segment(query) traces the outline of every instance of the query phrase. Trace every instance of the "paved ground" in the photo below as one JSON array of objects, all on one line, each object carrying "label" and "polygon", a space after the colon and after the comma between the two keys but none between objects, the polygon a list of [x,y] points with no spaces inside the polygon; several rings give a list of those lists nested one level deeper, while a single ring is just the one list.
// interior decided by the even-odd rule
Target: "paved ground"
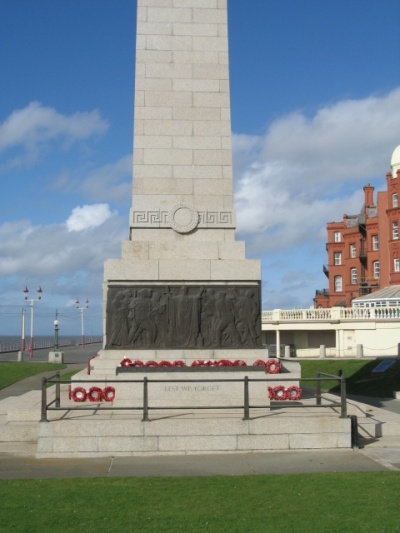
[{"label": "paved ground", "polygon": [[126,457],[78,459],[37,459],[33,457],[0,454],[0,478],[38,478],[95,477],[149,477],[160,476],[164,477],[189,476],[290,474],[332,472],[363,472],[388,470],[386,466],[358,451],[340,450],[331,451],[293,451],[245,454],[231,454],[188,456]]},{"label": "paved ground", "polygon": [[[331,472],[358,472],[392,470],[400,470],[400,441],[396,436],[357,450],[338,450],[290,451],[260,453],[228,454],[210,454],[190,456],[122,457],[71,459],[35,459],[35,446],[9,449],[0,453],[0,479],[21,478],[55,478],[78,477],[187,476],[293,474]],[[64,361],[67,365],[67,370],[84,368],[89,358],[101,348],[99,344],[86,346],[84,351],[79,347],[64,348]],[[29,378],[0,391],[0,399],[12,396],[17,396],[31,390],[40,390],[42,377],[52,373],[44,373]],[[400,413],[400,400],[351,397],[355,400],[389,410],[395,413]],[[48,361],[48,350],[37,350],[28,361]],[[0,355],[0,361],[16,361],[17,353]]]}]

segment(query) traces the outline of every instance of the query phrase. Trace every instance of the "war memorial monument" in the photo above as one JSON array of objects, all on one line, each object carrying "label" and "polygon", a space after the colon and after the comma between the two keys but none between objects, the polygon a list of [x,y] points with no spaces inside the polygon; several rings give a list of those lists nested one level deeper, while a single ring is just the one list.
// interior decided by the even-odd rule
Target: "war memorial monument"
[{"label": "war memorial monument", "polygon": [[[266,367],[253,364],[269,358],[261,342],[261,261],[245,259],[245,244],[235,240],[236,221],[233,196],[227,13],[227,0],[137,0],[137,17],[134,120],[133,196],[129,219],[129,240],[123,242],[121,258],[106,260],[104,268],[104,348],[90,361],[89,376],[84,370],[73,378],[71,402],[88,397],[93,403],[93,416],[78,416],[40,424],[37,456],[121,455],[250,451],[276,449],[349,446],[349,423],[336,417],[322,427],[316,420],[308,427],[303,417],[288,414],[279,420],[276,416],[243,417],[243,383],[248,376],[266,378]],[[261,379],[252,383],[247,397],[251,405],[265,407],[264,413],[270,414],[267,383]],[[274,363],[293,381],[284,385],[299,385],[300,365],[295,362]],[[117,408],[127,409],[102,415],[95,404],[102,399]],[[130,411],[128,407],[144,403],[156,411]],[[99,381],[112,393],[101,398]],[[280,374],[268,376],[279,384]],[[88,378],[95,384],[88,392]]]}]

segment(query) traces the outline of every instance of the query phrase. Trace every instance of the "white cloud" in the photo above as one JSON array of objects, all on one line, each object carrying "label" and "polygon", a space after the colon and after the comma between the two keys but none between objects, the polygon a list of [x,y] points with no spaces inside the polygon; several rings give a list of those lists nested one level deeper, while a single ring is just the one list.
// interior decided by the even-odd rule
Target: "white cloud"
[{"label": "white cloud", "polygon": [[17,156],[13,153],[6,165],[2,164],[4,168],[15,166],[35,159],[40,149],[51,141],[62,141],[65,146],[103,134],[108,128],[108,123],[101,116],[98,110],[87,112],[78,112],[68,116],[60,113],[52,108],[43,106],[40,102],[31,102],[27,107],[13,111],[0,125],[0,151],[23,150]]},{"label": "white cloud", "polygon": [[359,211],[363,202],[362,186],[378,178],[381,189],[385,186],[384,176],[390,167],[391,153],[400,141],[400,88],[384,96],[355,101],[345,101],[320,109],[311,119],[298,112],[281,118],[272,124],[264,137],[234,136],[234,151],[236,190],[235,198],[238,222],[238,233],[245,236],[253,253],[275,250],[318,240],[325,240],[325,226],[328,221],[341,220],[344,213],[354,214]]},{"label": "white cloud", "polygon": [[95,228],[101,225],[109,219],[112,215],[108,204],[96,204],[92,205],[86,205],[74,208],[70,216],[66,222],[67,230],[70,232],[79,232],[91,228]]},{"label": "white cloud", "polygon": [[334,179],[359,179],[374,172],[385,173],[388,165],[388,157],[400,140],[400,88],[384,96],[373,96],[360,100],[348,100],[339,102],[321,109],[313,117],[309,118],[298,112],[281,118],[272,124],[265,139],[262,158],[265,162],[270,159],[283,160],[288,164],[306,168],[312,172],[308,180],[317,180],[330,181]]},{"label": "white cloud", "polygon": [[126,222],[115,216],[111,216],[100,225],[91,227],[84,231],[79,231],[79,238],[76,232],[68,230],[66,224],[52,224],[44,226],[34,226],[28,221],[22,221],[0,225],[0,277],[17,276],[24,279],[34,277],[40,279],[41,284],[49,284],[49,280],[71,278],[78,272],[92,273],[101,271],[105,260],[112,257],[119,257],[121,242],[126,235]]},{"label": "white cloud", "polygon": [[[78,312],[65,314],[63,310],[71,299],[80,298],[90,300],[90,309],[87,314],[89,331],[92,323],[96,334],[101,331],[103,266],[107,259],[120,257],[122,240],[126,237],[126,221],[116,216],[111,216],[100,226],[89,228],[78,233],[68,231],[66,224],[55,224],[34,226],[28,220],[0,225],[0,287],[6,314],[10,315],[12,309],[23,304],[22,288],[27,285],[35,298],[35,288],[41,284],[43,291],[43,298],[35,313],[35,329],[42,334],[51,334],[55,310],[59,309],[63,335],[67,333],[69,329],[76,332],[79,328]],[[21,308],[19,306],[17,315],[12,320],[12,334],[18,334],[19,330],[18,320]],[[6,320],[3,312],[2,319]]]}]

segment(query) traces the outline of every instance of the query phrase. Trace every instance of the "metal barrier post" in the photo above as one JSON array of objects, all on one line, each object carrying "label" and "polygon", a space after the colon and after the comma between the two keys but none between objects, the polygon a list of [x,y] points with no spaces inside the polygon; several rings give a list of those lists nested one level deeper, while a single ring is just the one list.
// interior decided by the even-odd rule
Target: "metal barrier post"
[{"label": "metal barrier post", "polygon": [[342,374],[340,370],[340,375],[341,395],[341,414],[340,418],[347,418],[347,412],[346,391],[346,379]]},{"label": "metal barrier post", "polygon": [[144,376],[143,385],[143,416],[142,421],[151,421],[149,420],[148,411],[148,378]]},{"label": "metal barrier post", "polygon": [[359,447],[358,432],[358,420],[356,415],[352,415],[350,416],[351,422],[351,444],[353,449],[358,449]]},{"label": "metal barrier post", "polygon": [[320,378],[321,374],[319,370],[318,370],[316,375],[317,379],[316,388],[316,405],[320,406],[321,404],[321,383]]},{"label": "metal barrier post", "polygon": [[47,378],[42,378],[42,387],[41,408],[41,422],[48,422],[47,415]]},{"label": "metal barrier post", "polygon": [[245,376],[244,379],[244,415],[243,420],[248,420],[250,419],[249,412],[249,380],[248,376]]},{"label": "metal barrier post", "polygon": [[60,371],[57,371],[56,374],[56,380],[57,378],[56,387],[56,393],[55,404],[58,409],[60,406]]}]

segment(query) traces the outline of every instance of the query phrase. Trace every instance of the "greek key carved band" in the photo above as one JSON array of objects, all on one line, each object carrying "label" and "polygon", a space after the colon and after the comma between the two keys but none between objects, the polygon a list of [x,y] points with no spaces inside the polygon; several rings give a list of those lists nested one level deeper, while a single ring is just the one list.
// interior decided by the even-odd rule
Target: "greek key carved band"
[{"label": "greek key carved band", "polygon": [[[131,227],[143,228],[156,227],[171,227],[170,216],[170,212],[166,210],[161,211],[131,211]],[[199,211],[199,222],[197,227],[201,228],[205,228],[210,226],[224,228],[235,228],[234,211]]]}]

